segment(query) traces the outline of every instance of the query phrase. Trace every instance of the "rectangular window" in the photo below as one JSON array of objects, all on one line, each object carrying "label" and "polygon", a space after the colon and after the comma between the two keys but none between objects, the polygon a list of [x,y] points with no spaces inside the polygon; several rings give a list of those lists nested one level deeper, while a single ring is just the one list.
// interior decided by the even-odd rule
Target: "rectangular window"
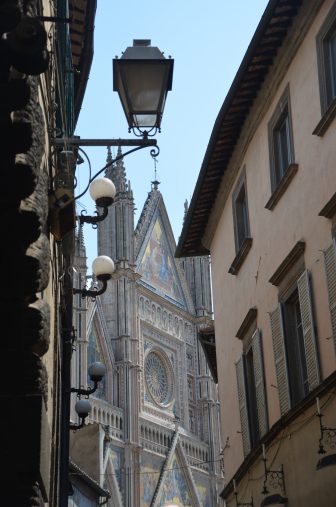
[{"label": "rectangular window", "polygon": [[247,455],[251,449],[257,445],[260,439],[268,431],[268,420],[264,374],[264,369],[262,347],[262,343],[260,331],[256,329],[253,334],[244,338],[244,342],[248,342],[246,349],[236,365],[236,370],[238,391],[238,395],[244,455]]},{"label": "rectangular window", "polygon": [[239,252],[243,245],[245,240],[249,237],[250,233],[249,229],[248,206],[247,198],[246,177],[245,171],[244,170],[239,179],[233,194],[232,200],[233,204],[234,230],[235,234],[235,238],[236,252]]},{"label": "rectangular window", "polygon": [[257,409],[256,386],[254,370],[253,350],[251,346],[250,348],[244,356],[245,362],[246,392],[250,435],[251,447],[253,448],[259,440],[259,433],[258,418]]},{"label": "rectangular window", "polygon": [[285,344],[287,353],[288,371],[288,378],[292,405],[296,404],[308,394],[309,390],[307,369],[303,336],[301,312],[298,290],[296,289],[292,295],[283,304],[283,313],[285,337]]},{"label": "rectangular window", "polygon": [[332,335],[335,347],[336,349],[336,240],[334,239],[331,245],[324,252],[325,267],[326,273],[328,294],[330,314],[331,321]]},{"label": "rectangular window", "polygon": [[336,98],[336,4],[334,4],[319,32],[316,39],[317,49],[318,65],[320,88],[320,94],[322,114],[326,113],[327,110],[332,104]]},{"label": "rectangular window", "polygon": [[309,274],[307,270],[298,277],[297,282],[290,295],[282,299],[278,306],[270,315],[274,355],[281,415],[285,413],[302,399],[320,383],[319,365],[312,306],[312,301]]},{"label": "rectangular window", "polygon": [[294,153],[292,133],[291,114],[289,96],[289,88],[287,87],[278,104],[268,125],[269,137],[270,163],[272,193],[276,190],[284,179],[285,175],[292,164],[294,164]]},{"label": "rectangular window", "polygon": [[291,153],[290,130],[290,126],[289,122],[288,111],[286,107],[283,116],[279,117],[279,122],[275,127],[273,133],[274,155],[275,182],[277,186],[283,177],[289,166],[291,162]]}]

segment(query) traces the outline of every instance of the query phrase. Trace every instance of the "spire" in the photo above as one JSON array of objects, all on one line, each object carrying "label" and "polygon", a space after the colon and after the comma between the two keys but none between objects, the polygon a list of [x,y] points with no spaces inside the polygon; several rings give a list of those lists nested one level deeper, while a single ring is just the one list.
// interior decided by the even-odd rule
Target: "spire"
[{"label": "spire", "polygon": [[[80,224],[77,228],[77,230],[75,234],[75,256],[78,258],[86,259],[86,251],[84,239],[83,228],[83,224]],[[77,263],[79,262],[78,260]]]},{"label": "spire", "polygon": [[108,165],[110,166],[106,169],[108,170],[112,164],[112,158],[111,147],[109,146],[108,145],[107,150],[108,152],[106,161],[106,165],[110,164]]},{"label": "spire", "polygon": [[117,157],[116,156],[117,161],[113,165],[109,175],[115,185],[117,192],[126,192],[128,188],[126,180],[126,173],[122,157],[118,161],[118,158],[122,156],[122,151],[120,146],[118,146]]},{"label": "spire", "polygon": [[189,200],[185,199],[184,204],[184,211],[183,224],[185,221],[188,210],[189,204],[188,205],[188,201]]}]

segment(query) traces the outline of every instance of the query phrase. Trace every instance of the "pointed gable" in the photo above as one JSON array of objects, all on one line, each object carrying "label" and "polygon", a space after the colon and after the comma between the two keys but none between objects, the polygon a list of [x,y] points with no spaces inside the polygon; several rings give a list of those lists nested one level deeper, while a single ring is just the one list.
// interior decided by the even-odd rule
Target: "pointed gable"
[{"label": "pointed gable", "polygon": [[162,469],[155,493],[150,507],[201,507],[198,491],[193,476],[180,440],[179,429],[177,426],[171,446]]},{"label": "pointed gable", "polygon": [[176,271],[174,259],[170,251],[169,245],[159,216],[155,222],[145,249],[139,268],[139,272],[142,276],[144,281],[156,289],[164,295],[183,304],[183,297],[181,288]]},{"label": "pointed gable", "polygon": [[142,275],[141,281],[144,285],[163,297],[183,308],[192,307],[192,305],[184,277],[180,268],[179,261],[174,258],[175,247],[175,241],[162,196],[155,185],[151,192],[149,193],[135,232],[135,236],[138,272]]},{"label": "pointed gable", "polygon": [[171,460],[169,468],[165,473],[164,479],[162,486],[161,495],[158,500],[158,506],[162,507],[171,505],[185,507],[194,507],[189,489],[188,482],[186,478],[184,469],[175,452]]}]

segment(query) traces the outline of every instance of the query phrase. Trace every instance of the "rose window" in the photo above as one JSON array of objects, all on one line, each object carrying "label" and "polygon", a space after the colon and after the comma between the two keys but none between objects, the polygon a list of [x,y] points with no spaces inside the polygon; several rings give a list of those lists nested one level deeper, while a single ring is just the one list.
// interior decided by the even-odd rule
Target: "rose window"
[{"label": "rose window", "polygon": [[145,378],[148,391],[154,402],[160,405],[166,405],[171,401],[172,393],[172,376],[169,371],[168,360],[165,361],[160,355],[155,352],[150,352],[147,356],[145,362]]}]

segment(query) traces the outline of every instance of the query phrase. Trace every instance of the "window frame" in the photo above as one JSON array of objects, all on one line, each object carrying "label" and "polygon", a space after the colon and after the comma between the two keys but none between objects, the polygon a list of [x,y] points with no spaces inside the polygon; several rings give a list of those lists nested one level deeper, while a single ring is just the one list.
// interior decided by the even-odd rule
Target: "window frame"
[{"label": "window frame", "polygon": [[261,330],[257,326],[256,321],[253,321],[246,332],[244,338],[242,338],[243,346],[242,354],[236,364],[237,385],[242,435],[243,449],[245,457],[250,451],[250,450],[257,446],[261,439],[268,430],[268,413],[264,363],[263,342]]},{"label": "window frame", "polygon": [[256,381],[254,372],[255,366],[255,360],[253,352],[252,343],[251,343],[248,348],[244,351],[243,356],[245,383],[246,398],[247,406],[247,410],[249,430],[250,444],[251,448],[254,448],[260,440],[260,436],[258,414],[257,400],[256,385]]},{"label": "window frame", "polygon": [[[268,138],[270,165],[271,187],[272,195],[285,183],[287,184],[283,189],[287,188],[288,183],[286,176],[289,172],[292,166],[295,165],[295,156],[293,134],[292,118],[289,85],[287,85],[278,103],[268,124]],[[287,154],[288,156],[287,167],[281,169],[281,175],[279,172],[279,158],[281,155],[277,149],[277,144],[281,149],[281,145],[278,145],[277,139],[284,121],[286,121]]]},{"label": "window frame", "polygon": [[[288,291],[286,298],[281,298],[283,325],[288,377],[288,383],[291,402],[291,406],[294,406],[307,396],[309,392],[309,388],[307,366],[304,339],[302,328],[303,327],[299,293],[297,282]],[[298,332],[297,325],[297,316],[296,318],[297,308],[299,313],[301,333]],[[293,367],[297,364],[298,368]]]},{"label": "window frame", "polygon": [[[309,271],[305,267],[302,271],[300,264],[296,263],[290,274],[291,283],[279,291],[278,305],[270,314],[270,321],[279,397],[281,415],[283,415],[305,398],[310,392],[318,386],[321,380],[320,373],[320,367],[315,315],[313,305],[313,295]],[[289,359],[289,354],[293,352],[293,346],[289,346],[290,342],[288,318],[285,314],[285,305],[292,301],[297,291],[299,302],[299,309],[303,335],[301,339],[301,351],[298,351],[300,344],[296,345],[296,357]],[[300,372],[301,378],[289,370],[297,363],[299,352],[305,361],[306,377]],[[303,383],[297,386],[293,384],[299,379]],[[300,364],[301,371],[304,365]],[[304,355],[301,354],[304,349]]]},{"label": "window frame", "polygon": [[[242,248],[246,239],[250,238],[250,225],[249,220],[248,199],[247,192],[246,171],[244,167],[239,177],[232,195],[233,218],[234,224],[234,229],[235,245],[236,253],[238,253]],[[243,204],[241,211],[238,207],[241,203],[240,197],[243,191],[244,195]],[[241,231],[241,223],[243,226],[243,231]],[[241,232],[243,232],[243,236],[241,237]],[[238,216],[240,214],[243,216]]]},{"label": "window frame", "polygon": [[[321,111],[322,116],[326,114],[331,107],[336,103],[336,61],[334,62],[335,68],[331,70],[331,65],[328,64],[327,52],[330,47],[330,41],[334,39],[336,45],[336,4],[334,4],[328,13],[316,37],[317,58],[319,82]],[[334,90],[332,94],[330,92],[330,86],[333,85]],[[334,76],[329,75],[333,72]]]}]

